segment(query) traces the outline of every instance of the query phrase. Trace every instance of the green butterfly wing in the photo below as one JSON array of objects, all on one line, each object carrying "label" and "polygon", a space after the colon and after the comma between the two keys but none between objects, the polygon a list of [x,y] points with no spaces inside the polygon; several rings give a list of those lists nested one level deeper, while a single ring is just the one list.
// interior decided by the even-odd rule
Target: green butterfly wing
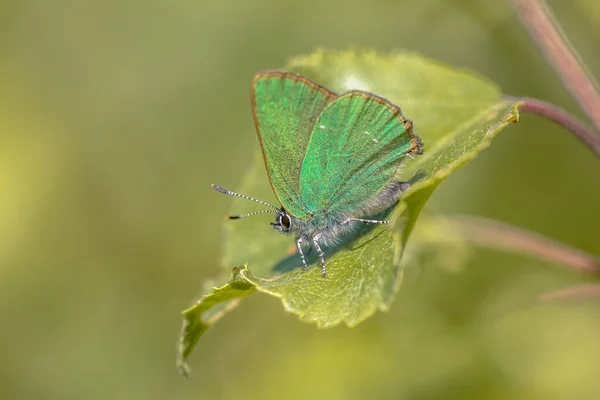
[{"label": "green butterfly wing", "polygon": [[407,155],[420,154],[421,141],[412,131],[412,123],[402,115],[400,109],[380,97],[361,91],[350,91],[338,97],[327,105],[316,121],[301,168],[300,177],[301,199],[312,212],[331,211],[329,212],[350,214],[369,209],[373,200],[393,179],[400,163]]},{"label": "green butterfly wing", "polygon": [[276,196],[284,208],[292,215],[298,218],[304,218],[308,211],[301,199],[300,192],[299,171],[316,119],[330,101],[335,98],[336,94],[305,78],[291,73],[268,71],[255,74],[251,92],[252,106],[255,124],[262,150],[269,179]]}]

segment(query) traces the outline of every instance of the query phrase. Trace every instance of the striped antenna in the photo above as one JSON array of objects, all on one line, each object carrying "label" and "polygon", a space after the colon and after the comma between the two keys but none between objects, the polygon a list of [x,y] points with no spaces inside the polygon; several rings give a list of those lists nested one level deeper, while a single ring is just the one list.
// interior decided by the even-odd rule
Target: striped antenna
[{"label": "striped antenna", "polygon": [[261,210],[263,211],[258,211],[245,214],[237,216],[227,216],[226,218],[231,220],[232,219],[239,219],[244,218],[255,215],[266,213],[277,213],[280,211],[270,210]]},{"label": "striped antenna", "polygon": [[281,212],[280,208],[273,205],[254,198],[230,191],[219,186],[215,184],[212,184],[211,187],[223,194],[234,196],[253,201],[272,208],[275,210],[266,210],[258,211],[237,216],[228,216],[227,219],[237,219],[244,218],[255,215],[259,214],[268,213],[276,213]]}]

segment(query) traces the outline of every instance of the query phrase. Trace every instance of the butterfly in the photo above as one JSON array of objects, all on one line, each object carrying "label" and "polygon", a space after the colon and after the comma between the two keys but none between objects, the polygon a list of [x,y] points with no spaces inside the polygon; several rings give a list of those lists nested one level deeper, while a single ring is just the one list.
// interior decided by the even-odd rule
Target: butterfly
[{"label": "butterfly", "polygon": [[394,179],[403,160],[422,153],[423,143],[414,132],[412,122],[404,117],[399,108],[383,98],[365,91],[353,90],[337,94],[303,76],[288,72],[266,71],[255,74],[251,88],[251,102],[255,125],[271,187],[281,207],[213,185],[219,192],[257,202],[272,208],[228,218],[237,219],[269,212],[277,214],[272,226],[278,232],[294,235],[297,249],[304,267],[308,269],[303,248],[307,244],[316,250],[321,264],[322,276],[326,276],[325,254],[320,246],[332,246],[359,224],[389,224],[388,220],[366,219],[396,203],[410,184]]}]

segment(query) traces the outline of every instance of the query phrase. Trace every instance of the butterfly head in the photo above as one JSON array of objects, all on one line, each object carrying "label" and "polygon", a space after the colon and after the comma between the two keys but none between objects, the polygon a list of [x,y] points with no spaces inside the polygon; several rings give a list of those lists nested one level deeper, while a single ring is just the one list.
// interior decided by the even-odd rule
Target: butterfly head
[{"label": "butterfly head", "polygon": [[277,214],[274,223],[272,222],[271,224],[276,231],[283,233],[289,233],[292,228],[293,219],[285,209],[281,208]]}]

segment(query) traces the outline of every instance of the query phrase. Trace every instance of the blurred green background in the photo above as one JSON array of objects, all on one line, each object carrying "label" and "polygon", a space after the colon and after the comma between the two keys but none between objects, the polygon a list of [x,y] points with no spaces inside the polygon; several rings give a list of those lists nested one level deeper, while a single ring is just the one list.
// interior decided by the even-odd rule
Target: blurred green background
[{"label": "blurred green background", "polygon": [[[205,334],[190,361],[195,379],[189,382],[178,375],[174,362],[181,312],[199,292],[204,281],[220,274],[221,228],[230,200],[210,189],[210,182],[236,187],[258,147],[249,106],[249,83],[256,70],[281,67],[290,56],[307,53],[318,47],[368,46],[383,51],[401,47],[487,75],[509,94],[541,97],[583,116],[523,30],[508,2],[495,0],[249,1],[130,0],[88,1],[1,0],[0,5],[0,371],[0,399],[271,399],[288,398],[367,399],[587,399],[600,398],[600,304],[596,302],[512,309],[544,292],[590,279],[584,276],[525,257],[478,250],[460,273],[425,267],[409,274],[389,314],[380,313],[355,329],[340,327],[322,332],[285,313],[276,299],[255,294]],[[600,180],[598,160],[563,129],[533,116],[524,116],[521,123],[503,132],[490,149],[445,182],[430,201],[443,212],[484,215],[530,229],[595,254],[600,254]],[[596,76],[600,76],[600,3],[595,0],[555,1],[550,2],[569,37]],[[265,241],[271,233],[265,216]]]}]

